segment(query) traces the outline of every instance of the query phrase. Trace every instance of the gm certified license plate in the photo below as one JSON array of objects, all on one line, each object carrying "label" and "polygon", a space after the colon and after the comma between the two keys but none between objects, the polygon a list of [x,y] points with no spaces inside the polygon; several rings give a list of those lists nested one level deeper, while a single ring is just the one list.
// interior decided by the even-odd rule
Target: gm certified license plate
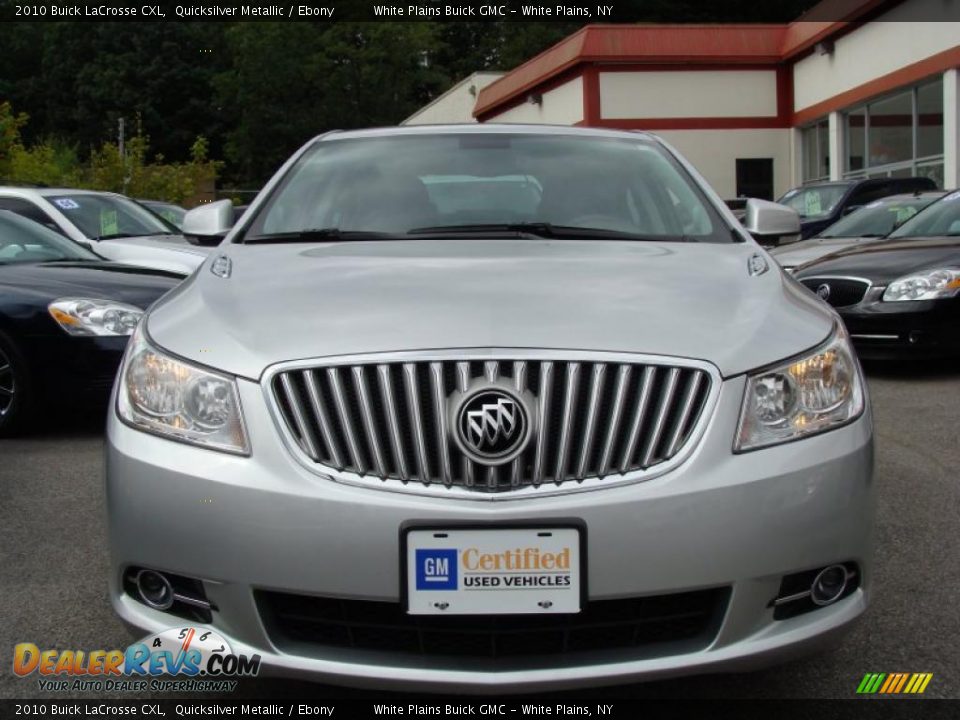
[{"label": "gm certified license plate", "polygon": [[456,615],[578,613],[581,608],[581,531],[574,527],[541,527],[533,528],[408,529],[405,536],[407,610],[409,614]]}]

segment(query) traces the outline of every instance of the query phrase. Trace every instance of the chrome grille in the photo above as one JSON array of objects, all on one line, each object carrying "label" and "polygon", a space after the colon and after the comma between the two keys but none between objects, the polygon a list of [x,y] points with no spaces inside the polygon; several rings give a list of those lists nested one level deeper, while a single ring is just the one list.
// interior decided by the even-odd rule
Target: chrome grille
[{"label": "chrome grille", "polygon": [[[275,374],[269,384],[280,416],[292,440],[313,464],[355,477],[419,486],[456,487],[483,493],[498,493],[522,488],[581,483],[588,479],[614,478],[654,468],[675,458],[692,436],[708,404],[714,384],[711,374],[702,367],[656,364],[562,360],[499,359],[495,360],[442,360],[389,363],[362,363],[288,369]],[[530,399],[536,432],[521,454],[503,465],[488,466],[469,459],[454,440],[448,412],[449,397],[455,392],[463,393],[481,383],[507,383]]]}]

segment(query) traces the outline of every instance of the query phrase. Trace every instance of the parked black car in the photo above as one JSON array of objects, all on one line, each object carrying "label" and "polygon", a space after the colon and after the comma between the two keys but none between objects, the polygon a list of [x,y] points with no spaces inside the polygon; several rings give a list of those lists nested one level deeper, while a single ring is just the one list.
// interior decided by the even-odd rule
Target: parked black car
[{"label": "parked black car", "polygon": [[882,358],[909,355],[960,355],[960,192],[953,192],[909,220],[885,239],[865,243],[798,267],[793,276],[836,309],[844,321],[858,352],[864,357]]},{"label": "parked black car", "polygon": [[937,188],[935,181],[924,177],[882,178],[811,183],[789,190],[777,202],[790,206],[801,215],[801,239],[812,237],[852,211],[878,199],[897,194],[933,190]]},{"label": "parked black car", "polygon": [[0,436],[15,432],[44,409],[107,399],[128,337],[146,308],[183,279],[180,275],[110,262],[72,241],[32,221],[0,209]]}]

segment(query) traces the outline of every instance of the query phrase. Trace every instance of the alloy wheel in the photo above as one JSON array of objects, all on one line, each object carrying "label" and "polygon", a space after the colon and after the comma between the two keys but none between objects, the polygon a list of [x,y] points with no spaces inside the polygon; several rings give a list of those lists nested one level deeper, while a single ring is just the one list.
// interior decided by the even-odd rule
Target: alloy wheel
[{"label": "alloy wheel", "polygon": [[11,359],[0,349],[0,417],[6,416],[10,411],[14,402],[16,390],[16,386],[13,368]]}]

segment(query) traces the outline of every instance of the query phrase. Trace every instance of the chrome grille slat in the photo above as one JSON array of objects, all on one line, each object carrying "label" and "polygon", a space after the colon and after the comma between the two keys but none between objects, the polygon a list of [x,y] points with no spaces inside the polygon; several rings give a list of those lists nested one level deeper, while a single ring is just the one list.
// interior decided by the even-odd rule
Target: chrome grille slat
[{"label": "chrome grille slat", "polygon": [[429,464],[427,456],[425,435],[419,403],[419,391],[417,375],[417,365],[412,363],[403,364],[404,383],[407,396],[407,403],[410,416],[411,428],[414,438],[418,471],[417,476],[422,483],[429,484],[431,479]]},{"label": "chrome grille slat", "polygon": [[584,430],[581,450],[575,478],[578,482],[584,479],[594,442],[594,438],[597,428],[597,416],[599,412],[600,399],[604,384],[606,365],[599,363],[593,366],[588,407]]},{"label": "chrome grille slat", "polygon": [[393,452],[397,470],[401,481],[407,482],[410,478],[403,442],[401,437],[398,412],[396,404],[391,374],[390,365],[378,365],[377,367],[383,404],[387,417],[391,447]]},{"label": "chrome grille slat", "polygon": [[[705,413],[715,405],[719,376],[699,363],[653,358],[637,362],[607,354],[607,359],[585,359],[581,356],[540,359],[528,354],[445,360],[440,352],[439,357],[386,363],[374,361],[295,367],[267,374],[274,407],[292,450],[328,477],[378,486],[406,485],[414,492],[468,491],[485,494],[558,487],[597,481],[599,487],[624,479],[642,479],[659,467],[672,467],[705,425]],[[513,389],[527,408],[531,439],[517,456],[500,465],[486,465],[469,458],[456,438],[455,413],[461,395],[497,387]]]},{"label": "chrome grille slat", "polygon": [[665,454],[667,457],[674,455],[678,448],[682,439],[682,433],[691,415],[703,377],[698,373],[693,373],[687,381],[687,385],[684,392],[679,414],[674,423],[673,429],[670,435]]},{"label": "chrome grille slat", "polygon": [[321,432],[335,466],[338,470],[342,470],[346,465],[337,440],[334,434],[332,421],[321,396],[317,378],[317,371],[307,370],[303,375],[311,408],[318,420]]},{"label": "chrome grille slat", "polygon": [[626,472],[630,466],[638,445],[641,439],[640,430],[649,404],[653,386],[657,373],[657,368],[653,366],[647,366],[644,370],[640,383],[640,396],[632,419],[628,436],[628,442],[621,459],[620,468],[621,474]]},{"label": "chrome grille slat", "polygon": [[567,364],[566,379],[563,406],[563,414],[561,422],[560,436],[555,463],[555,472],[554,476],[555,482],[562,481],[566,473],[567,459],[571,437],[574,417],[574,405],[578,388],[580,367],[580,363],[572,362]]},{"label": "chrome grille slat", "polygon": [[[456,362],[457,387],[459,392],[463,393],[468,390],[471,378],[469,362]],[[472,488],[475,484],[475,470],[473,461],[464,454],[462,460],[463,467],[464,485]]]},{"label": "chrome grille slat", "polygon": [[620,428],[625,403],[627,395],[627,390],[631,377],[631,366],[624,364],[619,367],[613,408],[607,434],[599,463],[598,476],[605,477],[611,470],[611,461]]},{"label": "chrome grille slat", "polygon": [[281,381],[284,394],[289,404],[296,427],[301,439],[301,445],[312,458],[319,459],[320,455],[316,439],[304,416],[304,410],[299,395],[293,385],[293,381],[291,375],[282,375]]},{"label": "chrome grille slat", "polygon": [[[514,386],[517,391],[522,394],[526,389],[527,377],[527,363],[523,361],[518,361],[513,363],[513,372]],[[510,473],[510,485],[514,488],[519,487],[521,480],[521,470],[524,460],[524,452],[511,462]]]},{"label": "chrome grille slat", "polygon": [[652,432],[647,437],[642,458],[640,462],[641,467],[645,468],[650,465],[659,444],[676,387],[680,372],[679,368],[673,368],[669,372],[665,388],[658,409]]},{"label": "chrome grille slat", "polygon": [[539,487],[545,479],[546,447],[548,433],[546,429],[547,420],[549,416],[550,402],[553,389],[553,377],[554,363],[547,361],[542,364],[541,369],[540,386],[538,406],[538,425],[540,429],[535,439],[535,456],[532,483],[535,487]]},{"label": "chrome grille slat", "polygon": [[346,436],[349,453],[353,464],[360,475],[366,474],[366,466],[357,440],[353,422],[349,416],[349,412],[338,368],[329,368],[327,372],[328,378],[334,397],[334,402],[340,421],[340,425]]},{"label": "chrome grille slat", "polygon": [[444,386],[443,365],[437,361],[430,364],[431,383],[433,394],[433,406],[440,459],[440,472],[443,483],[449,487],[452,483],[452,472],[449,448],[446,406],[446,391]]}]

